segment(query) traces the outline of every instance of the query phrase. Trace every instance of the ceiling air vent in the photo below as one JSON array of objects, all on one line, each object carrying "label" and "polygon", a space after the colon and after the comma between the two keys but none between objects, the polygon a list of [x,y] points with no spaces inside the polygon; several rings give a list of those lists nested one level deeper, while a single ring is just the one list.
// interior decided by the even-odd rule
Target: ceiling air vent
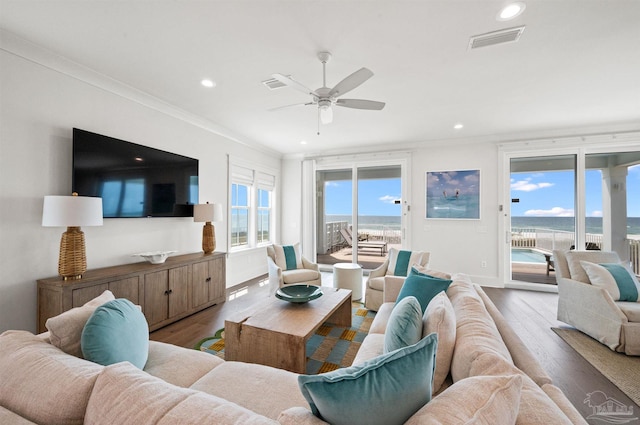
[{"label": "ceiling air vent", "polygon": [[[266,80],[262,81],[262,82],[265,86],[271,90],[274,90],[285,86],[286,85],[279,81],[274,78],[273,78]],[[291,75],[287,75],[287,77],[291,78]]]},{"label": "ceiling air vent", "polygon": [[498,44],[518,41],[526,26],[520,26],[496,31],[470,37],[469,49],[474,49]]}]

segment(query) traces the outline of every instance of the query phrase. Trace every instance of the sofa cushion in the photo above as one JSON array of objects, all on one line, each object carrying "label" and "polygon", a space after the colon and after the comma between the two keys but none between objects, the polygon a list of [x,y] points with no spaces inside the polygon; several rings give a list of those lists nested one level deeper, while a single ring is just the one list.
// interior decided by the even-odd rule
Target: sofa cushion
[{"label": "sofa cushion", "polygon": [[364,339],[353,360],[352,365],[358,365],[381,355],[384,354],[384,334],[373,334],[369,333]]},{"label": "sofa cushion", "polygon": [[301,269],[303,268],[302,261],[301,249],[299,243],[292,245],[273,245],[274,250],[275,254],[275,261],[277,266],[283,270],[290,270]]},{"label": "sofa cushion", "polygon": [[419,301],[421,308],[421,314],[423,314],[432,298],[440,292],[447,290],[452,281],[433,277],[419,273],[414,267],[411,271],[403,284],[396,301],[397,303],[403,298],[409,296],[414,296]]},{"label": "sofa cushion", "polygon": [[519,425],[536,424],[572,424],[569,419],[555,402],[529,377],[513,365],[500,356],[490,352],[484,353],[474,359],[470,368],[470,376],[507,376],[518,374],[522,375],[522,387],[517,422]]},{"label": "sofa cushion", "polygon": [[55,425],[82,424],[90,394],[98,376],[104,367],[88,361],[69,355],[35,335],[25,331],[6,331],[0,337],[0,405],[29,420],[37,423]]},{"label": "sofa cushion", "polygon": [[433,334],[424,338],[416,344],[388,353],[357,366],[353,366],[318,375],[300,375],[298,379],[300,387],[314,414],[324,420],[334,425],[348,424],[353,425],[365,424],[370,425],[403,423],[431,399],[432,387],[432,376],[437,346],[437,336]]},{"label": "sofa cushion", "polygon": [[368,286],[373,289],[380,291],[384,291],[385,277],[383,276],[379,277],[376,277],[368,279]]},{"label": "sofa cushion", "polygon": [[82,358],[81,343],[81,337],[82,331],[87,321],[95,309],[106,302],[114,300],[115,298],[111,291],[106,290],[99,296],[86,303],[81,307],[74,308],[48,319],[45,324],[50,334],[49,337],[52,344],[69,354]]},{"label": "sofa cushion", "polygon": [[108,365],[124,361],[128,361],[140,369],[144,368],[148,357],[149,347],[149,328],[145,317],[138,306],[126,299],[117,299],[103,304],[95,310],[87,322],[82,332],[81,339],[81,346],[83,355],[86,359],[99,364]]},{"label": "sofa cushion", "polygon": [[620,259],[617,253],[608,251],[570,251],[565,253],[565,256],[572,280],[576,280],[585,283],[591,283],[586,272],[580,263],[580,261],[587,261],[595,263],[619,263]]},{"label": "sofa cushion", "polygon": [[456,318],[456,341],[451,366],[451,373],[454,383],[469,376],[469,368],[475,358],[486,352],[497,354],[511,364],[512,358],[493,320],[472,284],[462,280],[454,281],[452,291],[448,291],[449,298],[453,306]]},{"label": "sofa cushion", "polygon": [[301,268],[299,269],[290,270],[282,274],[283,278],[283,282],[286,284],[297,284],[303,282],[308,282],[316,280],[320,278],[320,273],[315,270]]},{"label": "sofa cushion", "polygon": [[297,380],[298,374],[285,370],[256,364],[231,361],[226,361],[194,383],[191,388],[226,399],[259,414],[276,420],[281,412],[291,407],[303,407],[308,408],[308,404],[300,391]]},{"label": "sofa cushion", "polygon": [[144,367],[144,371],[169,383],[182,387],[189,387],[195,382],[216,367],[224,363],[223,359],[205,352],[199,351],[157,341],[149,341],[149,353],[147,361]]},{"label": "sofa cushion", "polygon": [[444,272],[432,269],[430,269],[427,267],[418,265],[414,265],[413,268],[415,268],[419,273],[430,276],[442,279],[451,279],[451,274]]},{"label": "sofa cushion", "polygon": [[395,276],[407,276],[410,271],[410,268],[414,265],[425,266],[428,264],[430,253],[428,252],[399,250],[392,247],[389,251],[389,264],[385,274]]},{"label": "sofa cushion", "polygon": [[441,292],[431,300],[423,316],[422,331],[422,337],[435,332],[438,336],[438,345],[436,357],[436,364],[434,374],[433,391],[437,392],[444,382],[449,373],[456,340],[456,323],[454,310],[449,299],[445,293]]},{"label": "sofa cushion", "polygon": [[15,413],[10,410],[0,406],[0,424],[11,425],[35,425],[35,423],[28,420]]},{"label": "sofa cushion", "polygon": [[384,341],[384,348],[383,352],[387,353],[416,343],[422,339],[422,314],[420,305],[417,299],[412,296],[408,296],[399,301],[395,306],[390,314],[386,329]]},{"label": "sofa cushion", "polygon": [[441,393],[422,408],[407,421],[405,425],[442,425],[459,424],[492,425],[499,424],[504,425],[515,424],[518,413],[518,407],[523,378],[517,374],[509,376],[482,376],[466,378],[451,386]]},{"label": "sofa cushion", "polygon": [[640,284],[632,271],[620,263],[605,263],[597,264],[586,261],[580,261],[580,264],[587,274],[592,285],[604,288],[611,296],[614,301],[621,301],[638,302],[640,291]]},{"label": "sofa cushion", "polygon": [[636,322],[640,323],[640,303],[636,302],[620,302],[619,300],[616,304],[627,318],[629,322]]},{"label": "sofa cushion", "polygon": [[386,302],[381,305],[373,320],[369,329],[369,334],[375,333],[378,334],[385,334],[389,318],[396,304],[395,302]]},{"label": "sofa cushion", "polygon": [[171,385],[140,370],[126,361],[105,367],[97,379],[86,410],[85,425],[102,424],[121,424],[152,425],[189,424],[198,425],[211,422],[214,417],[216,424],[278,424],[276,422],[226,400],[207,394]]}]

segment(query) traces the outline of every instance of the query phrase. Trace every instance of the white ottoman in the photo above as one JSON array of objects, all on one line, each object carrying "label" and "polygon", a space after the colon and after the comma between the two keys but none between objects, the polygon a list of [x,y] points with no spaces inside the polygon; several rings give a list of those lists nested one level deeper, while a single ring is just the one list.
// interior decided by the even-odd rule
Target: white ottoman
[{"label": "white ottoman", "polygon": [[352,291],[352,300],[358,300],[362,298],[362,288],[363,284],[362,273],[362,269],[360,265],[351,263],[338,263],[333,265],[333,283],[336,288],[348,289]]}]

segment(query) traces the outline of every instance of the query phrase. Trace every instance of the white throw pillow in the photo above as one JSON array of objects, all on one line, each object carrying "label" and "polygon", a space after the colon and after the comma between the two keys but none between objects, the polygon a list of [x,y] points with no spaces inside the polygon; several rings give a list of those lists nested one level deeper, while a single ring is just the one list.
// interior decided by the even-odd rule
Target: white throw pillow
[{"label": "white throw pillow", "polygon": [[522,377],[518,374],[508,376],[477,376],[466,378],[454,384],[433,399],[417,412],[407,421],[405,425],[438,425],[459,424],[492,425],[496,424],[507,425],[515,424],[519,409],[522,384]]},{"label": "white throw pillow", "polygon": [[579,261],[586,272],[592,285],[602,287],[609,293],[614,301],[623,301],[638,302],[640,297],[640,284],[632,271],[622,264],[609,263],[597,264],[585,261]]},{"label": "white throw pillow", "polygon": [[428,265],[430,253],[428,252],[399,250],[392,247],[389,251],[389,263],[387,268],[386,275],[393,276],[408,276],[412,266],[418,266],[425,267]]},{"label": "white throw pillow", "polygon": [[275,254],[275,261],[277,266],[284,270],[288,270],[299,269],[303,268],[301,251],[299,243],[292,245],[273,245],[274,250]]},{"label": "white throw pillow", "polygon": [[445,292],[441,292],[430,301],[423,316],[422,337],[435,332],[438,336],[438,343],[436,355],[436,363],[433,381],[433,389],[434,393],[438,392],[449,373],[456,340],[456,321],[454,309],[448,297]]},{"label": "white throw pillow", "polygon": [[50,338],[51,344],[59,348],[66,353],[83,359],[81,348],[81,335],[84,327],[89,318],[98,307],[107,302],[116,299],[111,291],[106,290],[99,296],[86,303],[81,307],[73,308],[57,316],[48,319],[45,324],[50,333]]}]

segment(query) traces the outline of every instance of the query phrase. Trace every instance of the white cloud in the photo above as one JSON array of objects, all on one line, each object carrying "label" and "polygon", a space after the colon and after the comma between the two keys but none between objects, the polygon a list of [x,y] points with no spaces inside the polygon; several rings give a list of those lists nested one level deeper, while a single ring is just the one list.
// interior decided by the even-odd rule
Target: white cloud
[{"label": "white cloud", "polygon": [[540,210],[542,209],[534,210],[528,210],[523,214],[526,216],[541,216],[562,217],[574,217],[574,209],[567,209],[560,207],[554,207],[548,210]]},{"label": "white cloud", "polygon": [[396,199],[400,199],[397,197],[389,195],[386,195],[381,197],[380,196],[379,200],[385,203],[392,204],[394,204]]},{"label": "white cloud", "polygon": [[529,192],[545,188],[554,186],[554,183],[543,182],[539,183],[535,183],[531,182],[531,178],[528,178],[524,180],[519,180],[517,181],[511,180],[511,190],[516,191],[520,191]]},{"label": "white cloud", "polygon": [[603,212],[599,210],[595,210],[591,212],[590,217],[601,217],[603,216]]}]

